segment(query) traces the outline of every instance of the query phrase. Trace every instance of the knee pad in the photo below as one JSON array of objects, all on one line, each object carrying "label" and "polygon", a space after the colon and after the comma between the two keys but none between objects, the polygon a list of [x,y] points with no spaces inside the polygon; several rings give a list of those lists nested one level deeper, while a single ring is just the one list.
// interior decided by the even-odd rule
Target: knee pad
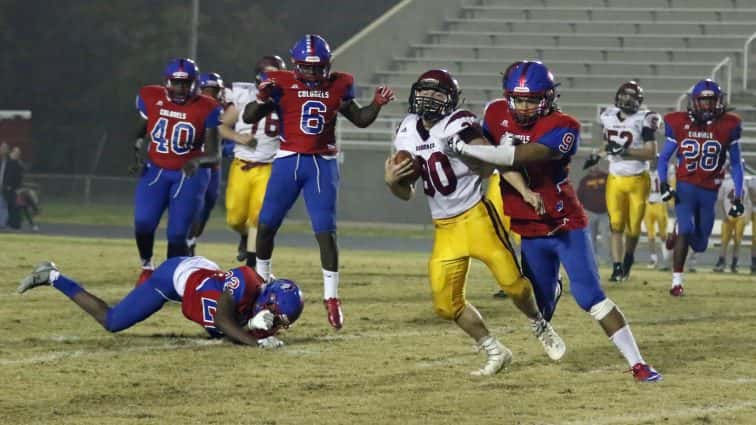
[{"label": "knee pad", "polygon": [[605,299],[595,304],[590,308],[589,313],[595,320],[600,321],[606,317],[616,306],[611,299],[605,297]]}]

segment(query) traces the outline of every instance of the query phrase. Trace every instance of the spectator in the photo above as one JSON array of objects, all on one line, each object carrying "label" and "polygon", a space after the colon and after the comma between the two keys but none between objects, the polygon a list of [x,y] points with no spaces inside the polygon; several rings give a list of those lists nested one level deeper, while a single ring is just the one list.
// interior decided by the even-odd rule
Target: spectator
[{"label": "spectator", "polygon": [[31,227],[31,230],[35,232],[39,231],[39,227],[34,221],[33,217],[39,214],[39,200],[37,190],[29,185],[25,185],[17,191],[17,206],[22,217],[26,219]]},{"label": "spectator", "polygon": [[16,202],[17,191],[21,186],[24,171],[23,166],[20,160],[21,150],[19,147],[13,147],[10,151],[8,160],[5,165],[2,186],[3,195],[8,211],[7,226],[14,229],[19,229],[21,225],[21,218],[19,209]]},{"label": "spectator", "polygon": [[[8,156],[10,148],[6,142],[0,142],[0,189],[4,188],[3,182],[6,168],[8,160]],[[0,196],[0,229],[5,227],[8,217],[8,212],[6,202],[4,196]],[[1,189],[0,193],[4,193]]]},{"label": "spectator", "polygon": [[[578,198],[583,204],[589,215],[589,223],[594,251],[597,261],[602,262],[598,243],[601,240],[605,240],[606,230],[608,226],[608,221],[606,199],[605,192],[608,173],[597,167],[593,167],[585,177],[581,178],[578,189]],[[608,253],[608,249],[603,251]]]}]

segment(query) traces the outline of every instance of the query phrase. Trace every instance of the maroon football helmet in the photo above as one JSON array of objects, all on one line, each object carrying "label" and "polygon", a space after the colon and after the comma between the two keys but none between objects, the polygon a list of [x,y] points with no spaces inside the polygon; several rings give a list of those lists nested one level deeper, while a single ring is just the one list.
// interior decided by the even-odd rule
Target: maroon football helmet
[{"label": "maroon football helmet", "polygon": [[636,113],[639,109],[644,99],[643,90],[637,82],[631,80],[620,85],[615,95],[615,106],[619,108],[623,113],[630,115]]},{"label": "maroon football helmet", "polygon": [[[459,96],[461,92],[457,80],[445,69],[432,69],[422,74],[412,86],[410,91],[409,106],[409,112],[420,116],[429,121],[434,122],[451,113],[456,109],[459,102]],[[441,100],[435,97],[426,95],[419,95],[418,92],[432,90],[440,93],[446,96],[446,100]]]},{"label": "maroon football helmet", "polygon": [[264,56],[258,60],[255,66],[255,77],[258,84],[262,81],[262,73],[266,71],[269,68],[274,68],[277,70],[286,70],[286,65],[284,61],[281,57],[276,55],[270,56]]}]

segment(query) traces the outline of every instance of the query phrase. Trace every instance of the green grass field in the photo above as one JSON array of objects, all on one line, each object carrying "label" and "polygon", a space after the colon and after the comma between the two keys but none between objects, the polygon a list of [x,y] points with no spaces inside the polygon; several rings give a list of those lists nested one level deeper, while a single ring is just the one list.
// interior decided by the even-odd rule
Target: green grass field
[{"label": "green grass field", "polygon": [[[340,333],[329,329],[320,299],[322,288],[317,251],[277,248],[274,273],[297,280],[308,298],[302,318],[282,337],[287,346],[274,352],[208,340],[198,326],[184,319],[175,303],[133,328],[116,335],[109,334],[53,288],[41,287],[21,296],[14,293],[17,282],[39,259],[54,259],[63,271],[111,303],[128,293],[138,275],[133,241],[81,239],[0,234],[0,279],[4,302],[0,307],[0,424],[647,424],[754,424],[756,420],[756,314],[753,308],[756,283],[750,275],[688,274],[685,298],[673,300],[667,293],[669,274],[639,269],[628,283],[604,287],[629,318],[646,359],[665,375],[659,384],[635,384],[623,360],[592,319],[567,296],[561,302],[553,323],[568,344],[568,354],[558,364],[548,360],[525,320],[508,301],[490,297],[497,288],[482,265],[474,265],[466,295],[480,309],[492,330],[516,355],[510,369],[491,378],[474,378],[467,375],[485,361],[483,355],[472,352],[472,342],[455,326],[433,316],[426,277],[427,253],[343,251],[342,286],[346,324]],[[230,268],[235,246],[202,244],[202,254]]]}]

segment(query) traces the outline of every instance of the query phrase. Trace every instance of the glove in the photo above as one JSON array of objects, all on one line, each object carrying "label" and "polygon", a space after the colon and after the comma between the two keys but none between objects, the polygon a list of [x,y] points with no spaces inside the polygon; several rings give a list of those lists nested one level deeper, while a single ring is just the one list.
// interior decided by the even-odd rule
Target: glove
[{"label": "glove", "polygon": [[741,200],[739,199],[733,199],[732,202],[731,208],[729,209],[728,214],[731,217],[736,218],[742,216],[744,213],[744,207]]},{"label": "glove", "polygon": [[611,155],[617,155],[619,156],[623,155],[626,151],[626,147],[623,145],[611,141],[607,143],[606,148],[606,152]]},{"label": "glove", "polygon": [[395,96],[394,91],[390,88],[386,86],[380,86],[376,88],[373,100],[373,104],[374,103],[379,106],[382,106],[394,100]]},{"label": "glove", "polygon": [[141,151],[145,141],[141,136],[135,140],[134,147],[134,161],[130,167],[129,165],[128,172],[131,175],[137,175],[141,171],[145,164],[145,160],[141,153]]},{"label": "glove", "polygon": [[675,198],[676,194],[674,190],[671,189],[668,183],[664,182],[660,184],[660,189],[662,201],[666,202],[674,198]]},{"label": "glove", "polygon": [[450,151],[455,154],[459,155],[463,155],[465,149],[467,145],[461,138],[455,135],[451,137],[447,140],[447,146]]},{"label": "glove", "polygon": [[599,155],[595,153],[591,153],[588,158],[584,161],[583,168],[584,170],[592,167],[599,163],[600,159]]},{"label": "glove", "polygon": [[270,330],[273,325],[275,315],[267,309],[264,309],[256,314],[253,318],[248,321],[247,326],[250,330]]},{"label": "glove", "polygon": [[268,102],[275,93],[281,89],[276,85],[274,81],[270,80],[267,80],[262,82],[258,85],[257,102],[262,104]]},{"label": "glove", "polygon": [[269,349],[274,349],[279,348],[284,346],[283,342],[274,336],[270,336],[265,338],[257,340],[258,347]]}]

